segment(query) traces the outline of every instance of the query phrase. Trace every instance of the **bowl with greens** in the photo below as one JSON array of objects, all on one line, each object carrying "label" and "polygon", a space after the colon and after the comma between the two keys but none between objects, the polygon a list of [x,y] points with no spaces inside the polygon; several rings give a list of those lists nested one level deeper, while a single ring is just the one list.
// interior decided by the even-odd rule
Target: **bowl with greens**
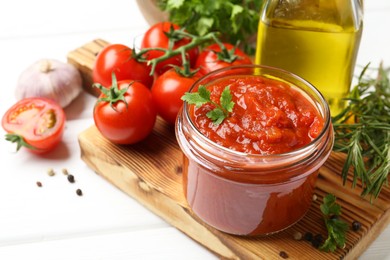
[{"label": "bowl with greens", "polygon": [[188,32],[199,35],[204,35],[212,31],[220,32],[222,40],[234,44],[239,44],[241,48],[249,55],[253,55],[255,50],[257,27],[258,27],[259,15],[263,0],[216,0],[212,1],[208,0],[137,0],[138,5],[142,13],[149,24],[153,24],[160,21],[168,20],[181,26],[186,28]]}]

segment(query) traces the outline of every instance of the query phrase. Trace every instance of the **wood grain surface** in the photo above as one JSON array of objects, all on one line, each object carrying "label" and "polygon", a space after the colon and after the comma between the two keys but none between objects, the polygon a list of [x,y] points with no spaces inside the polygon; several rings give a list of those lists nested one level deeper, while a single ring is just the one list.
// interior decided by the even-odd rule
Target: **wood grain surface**
[{"label": "wood grain surface", "polygon": [[[81,156],[88,166],[111,183],[177,228],[219,256],[229,259],[280,259],[280,252],[285,251],[290,259],[356,259],[370,244],[390,222],[390,190],[387,186],[378,198],[372,203],[367,199],[360,197],[361,187],[351,188],[351,177],[343,187],[340,175],[345,155],[333,153],[321,169],[316,185],[315,193],[317,197],[313,202],[309,211],[301,221],[286,230],[270,236],[260,237],[242,237],[230,235],[220,232],[206,225],[193,214],[187,204],[182,189],[182,153],[175,139],[173,127],[168,125],[162,120],[158,118],[153,132],[147,139],[140,143],[130,146],[115,145],[104,138],[93,125],[79,135],[79,142],[81,150]],[[337,201],[342,207],[342,217],[349,223],[356,220],[362,223],[362,228],[357,232],[350,230],[347,235],[347,241],[345,247],[333,253],[323,252],[315,248],[305,241],[297,241],[293,237],[296,232],[304,233],[309,232],[326,236],[326,231],[319,207],[324,196],[329,193],[333,193],[337,197]],[[108,42],[97,39],[69,53],[68,61],[80,69],[83,76],[85,89],[93,95],[98,95],[91,87],[91,71],[95,56]]]},{"label": "wood grain surface", "polygon": [[[332,154],[327,162],[321,169],[315,192],[317,199],[313,203],[307,215],[300,221],[290,228],[274,235],[263,237],[242,237],[230,235],[220,232],[206,225],[193,214],[187,204],[182,191],[181,168],[182,154],[175,138],[173,128],[159,119],[156,124],[154,131],[146,140],[138,144],[130,146],[116,145],[105,139],[93,125],[79,135],[79,142],[81,149],[81,157],[92,169],[124,192],[136,199],[146,207],[189,236],[220,256],[229,259],[280,259],[280,251],[286,252],[290,259],[355,259],[359,256],[390,222],[390,191],[387,187],[376,201],[372,204],[367,200],[360,197],[361,188],[351,189],[349,181],[344,187],[339,174],[345,157],[340,154]],[[319,206],[327,193],[332,193],[336,195],[343,211],[342,216],[349,224],[354,220],[362,222],[362,228],[357,232],[350,230],[347,235],[347,241],[344,249],[339,249],[334,253],[323,253],[304,240],[298,241],[293,238],[296,231],[301,233],[310,232],[326,236],[326,232]]]},{"label": "wood grain surface", "polygon": [[103,48],[109,44],[108,42],[102,39],[96,39],[68,53],[67,58],[67,62],[75,66],[80,72],[82,77],[83,83],[83,87],[86,91],[95,96],[98,96],[100,93],[98,89],[93,87],[92,70],[94,63],[95,59],[98,54]]}]

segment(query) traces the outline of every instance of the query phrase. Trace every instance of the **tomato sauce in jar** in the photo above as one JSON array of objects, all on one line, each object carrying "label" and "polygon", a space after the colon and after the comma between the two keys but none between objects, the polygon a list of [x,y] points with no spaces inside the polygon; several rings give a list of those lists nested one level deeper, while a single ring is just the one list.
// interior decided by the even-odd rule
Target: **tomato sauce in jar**
[{"label": "tomato sauce in jar", "polygon": [[200,85],[204,85],[211,93],[211,100],[218,104],[223,89],[228,85],[232,96],[232,100],[235,104],[231,113],[221,124],[216,125],[205,115],[215,107],[209,103],[198,107],[185,103],[176,123],[176,133],[179,144],[183,152],[183,183],[184,193],[190,207],[195,214],[206,223],[224,232],[240,235],[261,235],[274,233],[289,227],[304,216],[311,204],[313,192],[319,169],[331,152],[333,141],[333,133],[328,106],[321,94],[309,83],[291,73],[270,67],[250,65],[228,68],[211,73],[198,81],[189,91],[196,91]]},{"label": "tomato sauce in jar", "polygon": [[205,115],[215,107],[209,103],[198,108],[193,106],[190,109],[190,117],[199,131],[208,138],[220,145],[236,151],[253,154],[278,154],[288,152],[299,148],[311,142],[321,131],[323,127],[323,119],[312,103],[297,89],[281,81],[258,76],[243,76],[237,75],[220,79],[208,85],[208,89],[211,93],[210,97],[213,102],[218,103],[223,90],[228,86],[232,95],[232,100],[235,104],[233,111],[220,125],[216,125]]}]

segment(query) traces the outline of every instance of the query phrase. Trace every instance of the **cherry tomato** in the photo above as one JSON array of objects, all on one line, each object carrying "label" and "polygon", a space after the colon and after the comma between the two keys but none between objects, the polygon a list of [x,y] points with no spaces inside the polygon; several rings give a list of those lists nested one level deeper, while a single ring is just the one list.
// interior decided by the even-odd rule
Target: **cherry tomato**
[{"label": "cherry tomato", "polygon": [[62,139],[65,123],[65,114],[62,108],[58,104],[51,100],[46,98],[26,98],[19,101],[10,108],[4,115],[2,119],[2,126],[7,133],[6,138],[9,141],[17,143],[17,151],[21,146],[25,146],[30,151],[34,153],[45,153],[54,149]]},{"label": "cherry tomato", "polygon": [[[156,120],[157,112],[154,104],[153,103],[151,90],[141,83],[129,80],[114,82],[112,88],[116,88],[115,93],[115,97],[112,96],[112,89],[106,91],[101,94],[94,108],[93,114],[95,125],[103,136],[114,143],[121,144],[131,144],[139,142],[148,136],[152,131]],[[121,89],[125,93],[119,93]],[[112,100],[112,103],[105,98]]]},{"label": "cherry tomato", "polygon": [[[141,49],[148,48],[160,48],[169,49],[169,39],[166,33],[168,33],[172,27],[176,30],[181,28],[179,26],[170,22],[159,22],[148,29],[145,34],[142,40],[141,45]],[[178,66],[182,65],[182,60],[181,55],[176,55],[168,59],[157,64],[155,72],[160,75],[172,67],[168,65],[173,65]],[[198,53],[198,48],[193,48],[187,52],[187,57],[191,65],[195,64]],[[146,58],[150,60],[161,56],[165,53],[163,51],[155,50],[147,51]],[[179,40],[174,43],[173,49],[177,49],[179,47],[188,44],[191,40],[187,38],[182,38],[184,39]]]},{"label": "cherry tomato", "polygon": [[177,73],[175,69],[170,69],[163,74],[158,77],[155,82],[152,88],[152,94],[153,100],[157,108],[158,114],[166,121],[171,124],[175,123],[177,115],[183,103],[181,99],[185,92],[187,92],[192,85],[200,76],[185,77]]},{"label": "cherry tomato", "polygon": [[150,88],[152,86],[154,78],[150,74],[151,70],[149,66],[144,62],[138,62],[133,56],[133,50],[130,48],[122,44],[110,44],[101,50],[97,56],[93,68],[92,75],[94,83],[99,83],[106,87],[111,86],[111,80],[112,72],[115,73],[118,81],[123,80],[132,80],[139,81],[146,86]]},{"label": "cherry tomato", "polygon": [[[236,65],[253,64],[249,56],[248,56],[238,48],[235,49],[234,54],[238,56],[234,61],[230,62],[225,61],[218,58],[217,52],[221,52],[221,47],[216,43],[212,44],[201,51],[196,61],[195,67],[200,69],[200,74],[204,75],[212,71],[230,66]],[[228,51],[234,49],[232,48],[236,47],[228,43],[222,43]]]}]

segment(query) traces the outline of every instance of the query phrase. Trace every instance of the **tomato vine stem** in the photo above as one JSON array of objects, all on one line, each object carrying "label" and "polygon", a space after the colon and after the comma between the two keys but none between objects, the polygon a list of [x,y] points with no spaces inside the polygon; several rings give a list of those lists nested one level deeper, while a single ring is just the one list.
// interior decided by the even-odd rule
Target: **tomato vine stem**
[{"label": "tomato vine stem", "polygon": [[[185,53],[189,50],[198,46],[208,41],[212,41],[216,39],[219,33],[215,32],[211,32],[207,34],[202,36],[198,36],[187,33],[180,30],[173,31],[178,34],[192,39],[189,43],[181,46],[175,49],[170,48],[166,49],[162,48],[145,48],[141,50],[137,53],[138,60],[142,62],[146,62],[148,66],[151,66],[151,71],[150,75],[154,74],[157,64],[170,58],[177,55],[182,55],[183,61],[183,66],[187,66],[186,63],[188,64]],[[165,53],[159,57],[149,60],[144,58],[147,53],[153,50],[161,51]],[[184,57],[183,55],[184,52]]]}]

